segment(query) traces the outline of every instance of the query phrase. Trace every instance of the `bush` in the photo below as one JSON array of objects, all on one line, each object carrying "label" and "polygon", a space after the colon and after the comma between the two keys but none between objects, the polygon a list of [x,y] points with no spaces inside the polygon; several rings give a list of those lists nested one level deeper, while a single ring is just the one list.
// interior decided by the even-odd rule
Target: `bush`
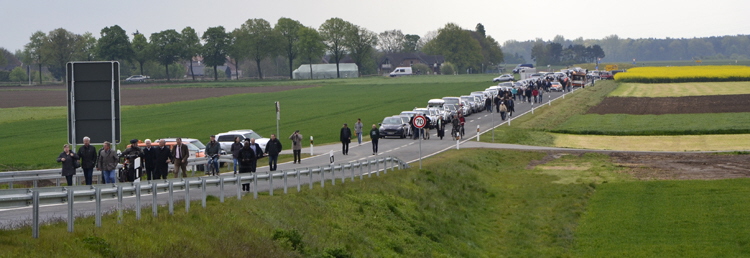
[{"label": "bush", "polygon": [[10,81],[9,78],[9,76],[10,72],[6,71],[0,71],[0,81]]},{"label": "bush", "polygon": [[28,81],[28,77],[26,72],[25,69],[24,69],[19,66],[20,67],[16,67],[10,72],[9,77],[9,81],[18,82],[23,82]]},{"label": "bush", "polygon": [[446,62],[441,65],[440,70],[441,74],[446,75],[455,75],[457,70],[455,66],[452,64],[448,62]]},{"label": "bush", "polygon": [[424,64],[420,63],[416,64],[413,64],[412,66],[412,70],[413,74],[430,74],[432,73],[432,69],[428,66]]}]

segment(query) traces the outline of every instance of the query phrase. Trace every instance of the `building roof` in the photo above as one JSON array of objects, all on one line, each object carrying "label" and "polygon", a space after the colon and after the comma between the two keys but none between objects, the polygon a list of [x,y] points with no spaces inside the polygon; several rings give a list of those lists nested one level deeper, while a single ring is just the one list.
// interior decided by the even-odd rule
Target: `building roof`
[{"label": "building roof", "polygon": [[445,62],[444,56],[440,55],[429,55],[421,53],[390,53],[392,54],[387,54],[382,57],[379,61],[380,65],[384,63],[388,60],[390,64],[401,64],[403,60],[411,59],[415,59],[420,60],[421,63],[428,64],[432,64],[436,63],[441,64]]}]

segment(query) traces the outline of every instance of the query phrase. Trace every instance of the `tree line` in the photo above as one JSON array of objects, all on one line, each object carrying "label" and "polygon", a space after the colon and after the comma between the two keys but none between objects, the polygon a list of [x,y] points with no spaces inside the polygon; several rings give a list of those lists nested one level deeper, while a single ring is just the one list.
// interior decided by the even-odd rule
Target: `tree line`
[{"label": "tree line", "polygon": [[[261,80],[266,76],[266,69],[274,69],[278,76],[282,70],[290,79],[295,64],[329,62],[338,65],[347,56],[358,66],[360,74],[377,74],[379,58],[391,53],[422,53],[445,56],[446,61],[454,64],[461,73],[466,69],[478,70],[500,64],[504,58],[499,43],[486,34],[482,24],[478,24],[475,31],[466,30],[452,23],[423,37],[394,30],[377,33],[339,18],[328,19],[316,29],[289,18],[280,18],[274,25],[263,19],[249,19],[238,28],[228,32],[223,26],[210,27],[201,35],[189,26],[179,31],[170,29],[146,35],[137,31],[132,34],[132,39],[126,31],[117,24],[101,29],[98,40],[91,33],[75,34],[61,27],[47,33],[40,31],[34,32],[23,50],[17,50],[14,56],[22,63],[34,66],[39,73],[39,82],[43,81],[42,72],[45,67],[56,80],[64,79],[65,63],[73,61],[113,60],[123,62],[122,66],[129,69],[122,74],[159,74],[153,78],[173,78],[187,71],[194,81],[193,66],[194,57],[201,57],[203,63],[214,70],[206,72],[218,80],[217,67],[229,62],[236,67],[254,67],[255,76]],[[163,68],[157,72],[157,65]],[[183,67],[183,63],[190,67]]]},{"label": "tree line", "polygon": [[[735,35],[694,38],[667,38],[663,39],[647,38],[622,38],[616,35],[611,35],[601,39],[585,39],[581,37],[571,40],[559,35],[548,41],[540,39],[524,41],[509,40],[503,43],[503,50],[507,55],[505,60],[509,63],[523,63],[540,58],[546,62],[544,52],[549,49],[541,49],[540,45],[558,50],[558,46],[549,46],[555,44],[559,44],[566,50],[572,46],[600,46],[606,59],[601,62],[620,62],[645,61],[678,60],[728,59],[733,60],[745,60],[750,58],[750,35]],[[593,58],[585,61],[594,63]],[[535,53],[544,53],[536,56]]]}]

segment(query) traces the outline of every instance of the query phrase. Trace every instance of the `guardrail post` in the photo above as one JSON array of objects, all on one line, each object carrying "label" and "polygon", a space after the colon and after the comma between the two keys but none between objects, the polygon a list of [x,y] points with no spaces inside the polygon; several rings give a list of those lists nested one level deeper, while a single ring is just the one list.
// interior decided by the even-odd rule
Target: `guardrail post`
[{"label": "guardrail post", "polygon": [[283,175],[284,194],[287,194],[288,193],[287,188],[287,173],[282,170],[281,171],[281,172]]},{"label": "guardrail post", "polygon": [[306,168],[308,172],[309,180],[309,189],[313,190],[313,176],[312,169],[308,167],[309,168]]},{"label": "guardrail post", "polygon": [[169,214],[172,215],[174,214],[174,206],[173,204],[174,200],[173,198],[174,182],[170,181],[168,185],[169,196],[168,201],[168,206]]},{"label": "guardrail post", "polygon": [[258,197],[257,178],[257,172],[253,172],[253,195],[254,199],[257,199]]},{"label": "guardrail post", "polygon": [[[38,186],[38,180],[34,180],[33,183],[33,188],[37,188]],[[10,188],[12,189],[12,182]]]},{"label": "guardrail post", "polygon": [[237,198],[239,200],[241,200],[242,196],[241,192],[242,188],[241,177],[239,173],[238,173],[236,174],[235,175],[236,188]]},{"label": "guardrail post", "polygon": [[367,168],[368,178],[370,178],[372,174],[371,171],[372,173],[371,168],[371,162],[368,158],[368,160],[366,160],[367,164]]},{"label": "guardrail post", "polygon": [[136,183],[135,185],[134,183],[136,198],[136,208],[135,206],[136,212],[136,220],[140,220],[141,216],[141,187],[140,183]]},{"label": "guardrail post", "polygon": [[74,193],[73,189],[67,189],[68,212],[68,223],[67,228],[68,232],[73,232],[74,228]]},{"label": "guardrail post", "polygon": [[294,170],[296,171],[296,176],[298,180],[298,184],[297,189],[299,193],[301,190],[301,183],[300,170],[298,169]]},{"label": "guardrail post", "polygon": [[359,172],[359,179],[362,180],[363,180],[363,168],[364,170],[363,166],[362,161],[360,161],[358,162]]},{"label": "guardrail post", "polygon": [[376,158],[375,162],[377,163],[375,163],[376,167],[376,174],[378,177],[380,173],[378,172],[380,172],[379,169],[380,160]]},{"label": "guardrail post", "polygon": [[56,181],[56,186],[59,187],[60,187],[60,178],[57,178]]},{"label": "guardrail post", "polygon": [[336,167],[335,164],[331,164],[333,165],[329,165],[331,172],[332,176],[331,177],[332,183],[331,181],[332,185],[335,185],[336,178],[335,175],[335,171]]},{"label": "guardrail post", "polygon": [[191,200],[189,190],[190,188],[189,179],[186,178],[184,182],[185,184],[185,205],[186,213],[188,213],[190,208],[190,202]]},{"label": "guardrail post", "polygon": [[118,204],[117,208],[118,212],[118,224],[122,223],[123,215],[123,190],[122,185],[117,185]]},{"label": "guardrail post", "polygon": [[324,169],[319,166],[321,179],[320,184],[322,189],[323,187],[324,189],[325,181],[325,176]]},{"label": "guardrail post", "polygon": [[206,200],[207,196],[206,191],[206,178],[201,178],[202,197],[202,208],[206,209]]},{"label": "guardrail post", "polygon": [[153,217],[157,217],[158,215],[158,211],[157,192],[157,184],[155,180],[151,180],[152,192],[152,215]]},{"label": "guardrail post", "polygon": [[[9,184],[9,189],[13,189],[13,181],[10,181]],[[36,188],[36,187],[37,186],[33,187]]]},{"label": "guardrail post", "polygon": [[33,209],[32,210],[32,236],[35,240],[39,238],[39,192],[37,191],[33,191],[32,194]]},{"label": "guardrail post", "polygon": [[101,218],[102,214],[101,209],[101,188],[96,186],[95,191],[95,200],[96,204],[95,219],[95,226],[97,227],[101,227]]},{"label": "guardrail post", "polygon": [[218,176],[220,180],[220,202],[223,203],[224,201],[224,177]]},{"label": "guardrail post", "polygon": [[269,171],[268,173],[270,182],[269,191],[269,196],[273,196],[274,187],[273,183],[273,179],[274,175],[273,176],[273,171]]},{"label": "guardrail post", "polygon": [[349,161],[350,171],[351,181],[354,182],[354,165],[350,162]]}]

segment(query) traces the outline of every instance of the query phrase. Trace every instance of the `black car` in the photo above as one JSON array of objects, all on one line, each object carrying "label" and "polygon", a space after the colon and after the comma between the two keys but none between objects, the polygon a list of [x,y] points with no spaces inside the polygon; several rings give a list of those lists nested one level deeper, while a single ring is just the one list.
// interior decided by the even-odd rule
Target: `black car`
[{"label": "black car", "polygon": [[532,64],[519,64],[511,71],[514,73],[519,73],[521,69],[526,68],[534,68],[534,65]]},{"label": "black car", "polygon": [[404,123],[401,117],[395,116],[386,117],[380,125],[379,129],[381,137],[385,138],[386,137],[390,137],[397,136],[400,138],[406,138],[408,134],[409,127],[408,122]]}]

